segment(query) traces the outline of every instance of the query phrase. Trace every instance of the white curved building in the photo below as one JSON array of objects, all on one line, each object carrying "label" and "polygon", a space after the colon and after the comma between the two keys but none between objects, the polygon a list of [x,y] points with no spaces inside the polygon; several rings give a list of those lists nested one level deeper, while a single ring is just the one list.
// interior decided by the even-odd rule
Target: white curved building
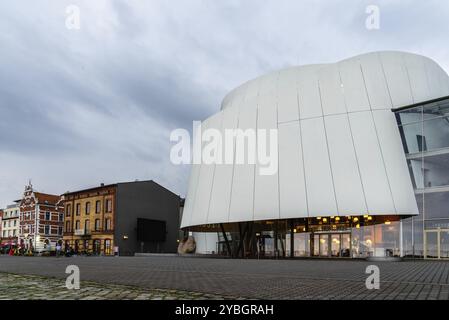
[{"label": "white curved building", "polygon": [[[401,220],[420,215],[415,196],[418,188],[409,168],[413,166],[407,157],[407,134],[397,122],[402,118],[396,111],[402,111],[402,117],[422,121],[422,113],[403,112],[409,106],[449,96],[449,77],[435,62],[423,56],[399,52],[377,52],[358,56],[332,64],[314,65],[288,68],[265,75],[241,85],[224,97],[221,111],[202,122],[202,129],[215,128],[224,134],[225,129],[276,129],[278,133],[277,171],[271,175],[260,175],[260,163],[230,164],[193,164],[181,227],[190,231],[213,232],[216,238],[204,251],[234,255],[363,257],[367,256],[404,255],[404,227]],[[411,140],[423,151],[423,135],[412,134]],[[444,127],[440,139],[449,138]],[[198,234],[197,239],[200,249],[203,235]]]}]

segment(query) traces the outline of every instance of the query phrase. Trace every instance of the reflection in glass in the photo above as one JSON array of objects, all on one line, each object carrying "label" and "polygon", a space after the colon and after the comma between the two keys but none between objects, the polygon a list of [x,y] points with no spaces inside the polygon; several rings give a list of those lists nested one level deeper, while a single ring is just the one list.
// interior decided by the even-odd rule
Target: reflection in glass
[{"label": "reflection in glass", "polygon": [[271,236],[268,236],[264,237],[264,252],[265,256],[274,256],[274,240]]},{"label": "reflection in glass", "polygon": [[[310,233],[304,232],[302,233],[294,233],[294,256],[297,257],[306,257],[310,256]],[[290,237],[290,233],[286,233],[286,255],[290,257],[290,244],[291,246]]]},{"label": "reflection in glass", "polygon": [[340,234],[332,234],[331,237],[331,253],[332,257],[336,257],[340,256]]},{"label": "reflection in glass", "polygon": [[345,257],[350,257],[350,249],[351,235],[349,234],[342,234],[341,237],[341,243],[340,256]]},{"label": "reflection in glass", "polygon": [[449,114],[449,100],[445,100],[443,101],[427,104],[424,109],[424,113],[423,116],[424,120],[430,119],[438,117],[448,116]]},{"label": "reflection in glass", "polygon": [[424,205],[425,219],[445,218],[449,218],[449,192],[437,192],[433,193],[428,193],[424,194]]},{"label": "reflection in glass", "polygon": [[400,256],[400,249],[399,228],[400,222],[394,222],[389,225],[382,224],[374,226],[375,230],[376,248],[376,256],[382,256],[382,255],[390,257],[393,256]]},{"label": "reflection in glass", "polygon": [[426,238],[425,258],[438,258],[438,232],[433,231],[431,232],[427,231],[425,234]]},{"label": "reflection in glass", "polygon": [[416,107],[404,110],[397,113],[396,115],[398,122],[398,124],[403,125],[422,121],[423,115],[423,106],[418,106],[420,107]]},{"label": "reflection in glass", "polygon": [[433,219],[429,220],[426,220],[425,225],[425,229],[428,230],[445,229],[449,229],[449,219]]},{"label": "reflection in glass", "polygon": [[402,223],[403,241],[403,250],[404,256],[410,257],[414,255],[413,248],[413,240],[412,229],[413,225],[412,222],[412,218],[408,218],[410,219],[404,219]]},{"label": "reflection in glass", "polygon": [[443,258],[449,258],[449,231],[441,231],[440,234],[440,257]]},{"label": "reflection in glass", "polygon": [[295,253],[294,251],[295,256],[304,257],[309,256],[309,233],[297,233],[295,234],[294,235],[294,239]]},{"label": "reflection in glass", "polygon": [[411,178],[412,178],[412,182],[415,189],[423,189],[424,187],[423,169],[422,160],[422,156],[417,158],[407,160],[408,165]]},{"label": "reflection in glass", "polygon": [[352,231],[351,239],[352,245],[351,244],[352,251],[351,253],[353,258],[357,258],[362,257],[360,250],[361,229],[355,228],[353,228]]},{"label": "reflection in glass", "polygon": [[427,138],[425,143],[423,140],[423,126],[422,122],[417,122],[409,124],[401,126],[403,137],[404,140],[403,143],[406,153],[410,154],[420,152],[424,145],[427,144]]},{"label": "reflection in glass", "polygon": [[326,258],[329,254],[328,250],[329,250],[328,244],[329,240],[329,235],[327,234],[323,234],[321,235],[319,240],[320,244],[319,249],[320,247],[320,256],[326,256]]},{"label": "reflection in glass", "polygon": [[436,187],[449,185],[449,153],[431,156],[426,156],[424,159],[424,166],[423,170],[424,174],[423,176],[424,180],[424,184],[426,188]]},{"label": "reflection in glass", "polygon": [[367,257],[369,256],[373,256],[374,254],[374,226],[367,226],[362,228],[362,235],[360,245],[360,250],[363,256]]},{"label": "reflection in glass", "polygon": [[424,121],[424,131],[423,135],[425,139],[426,149],[421,151],[428,151],[440,149],[449,147],[449,120],[447,116],[444,117],[426,121]]},{"label": "reflection in glass", "polygon": [[315,233],[314,238],[313,255],[315,256],[319,256],[320,254],[320,242],[319,240],[320,236],[316,234]]}]

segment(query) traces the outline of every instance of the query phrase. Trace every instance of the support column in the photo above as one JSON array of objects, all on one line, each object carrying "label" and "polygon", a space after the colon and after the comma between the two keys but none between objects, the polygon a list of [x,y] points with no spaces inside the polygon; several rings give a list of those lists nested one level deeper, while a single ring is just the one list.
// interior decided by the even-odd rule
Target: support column
[{"label": "support column", "polygon": [[278,246],[278,223],[276,220],[274,227],[275,225],[274,236],[274,247],[275,259],[277,259],[279,255]]},{"label": "support column", "polygon": [[404,256],[403,243],[403,220],[400,220],[400,224],[399,228],[400,238],[399,242],[400,250],[400,257],[402,258]]},{"label": "support column", "polygon": [[293,258],[294,258],[294,220],[290,220],[290,257]]},{"label": "support column", "polygon": [[232,253],[231,249],[226,233],[224,229],[223,224],[220,224],[220,227],[225,241],[229,256],[232,258]]}]

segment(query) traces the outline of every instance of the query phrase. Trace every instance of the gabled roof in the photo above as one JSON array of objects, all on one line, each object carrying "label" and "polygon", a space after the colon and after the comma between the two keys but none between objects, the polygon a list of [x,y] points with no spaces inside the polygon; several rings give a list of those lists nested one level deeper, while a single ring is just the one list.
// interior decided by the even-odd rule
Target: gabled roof
[{"label": "gabled roof", "polygon": [[47,204],[56,205],[59,200],[60,200],[60,196],[58,195],[54,195],[37,192],[34,192],[35,197],[38,199],[38,203],[41,204]]}]

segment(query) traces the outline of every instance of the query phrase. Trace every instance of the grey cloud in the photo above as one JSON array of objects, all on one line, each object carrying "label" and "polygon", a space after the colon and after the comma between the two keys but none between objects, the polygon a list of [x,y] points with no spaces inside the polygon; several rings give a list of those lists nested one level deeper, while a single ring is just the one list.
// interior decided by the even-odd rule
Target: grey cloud
[{"label": "grey cloud", "polygon": [[[218,110],[223,96],[239,84],[266,72],[291,65],[330,62],[368,51],[391,49],[417,52],[431,57],[449,70],[449,50],[445,44],[449,27],[446,19],[449,14],[449,5],[438,0],[420,1],[323,0],[283,1],[230,0],[225,2],[192,0],[180,1],[53,1],[3,1],[0,7],[0,208],[19,196],[28,178],[33,178],[36,187],[44,191],[59,193],[101,183],[139,179],[154,179],[181,194],[185,194],[189,167],[171,165],[169,159],[169,130],[179,127],[190,129],[193,120],[201,120]],[[70,4],[79,5],[81,12],[81,30],[73,31],[65,29],[65,7]],[[365,29],[366,5],[377,4],[381,9],[381,30],[369,31]]]}]

